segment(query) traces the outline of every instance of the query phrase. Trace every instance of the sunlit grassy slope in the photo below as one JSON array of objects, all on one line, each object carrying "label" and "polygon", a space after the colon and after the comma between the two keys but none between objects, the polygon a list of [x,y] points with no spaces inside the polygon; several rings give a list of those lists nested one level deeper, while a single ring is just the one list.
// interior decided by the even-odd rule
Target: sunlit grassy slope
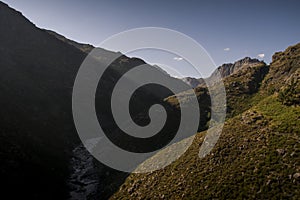
[{"label": "sunlit grassy slope", "polygon": [[[118,191],[111,199],[300,199],[300,110],[298,98],[299,80],[299,44],[289,48],[284,52],[276,53],[270,66],[259,66],[231,76],[225,80],[228,102],[228,116],[221,136],[211,153],[202,159],[198,157],[199,149],[205,136],[205,131],[197,134],[193,144],[186,153],[173,163],[165,168],[151,173],[130,175]],[[291,104],[286,104],[283,98],[289,98],[290,94],[282,97],[282,92],[294,82],[296,86],[292,88],[295,101]],[[253,90],[248,90],[250,83],[257,84]],[[264,76],[253,76],[264,73]]]}]

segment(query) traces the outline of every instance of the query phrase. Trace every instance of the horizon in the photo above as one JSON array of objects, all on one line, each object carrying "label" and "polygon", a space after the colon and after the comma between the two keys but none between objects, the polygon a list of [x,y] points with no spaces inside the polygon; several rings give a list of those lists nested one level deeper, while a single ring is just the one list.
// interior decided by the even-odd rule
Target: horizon
[{"label": "horizon", "polygon": [[[297,10],[300,3],[292,0],[286,1],[260,1],[242,2],[234,0],[228,1],[192,1],[188,3],[168,1],[160,2],[138,1],[134,0],[130,2],[102,1],[60,1],[42,2],[35,0],[23,2],[11,0],[5,0],[4,2],[21,13],[38,27],[54,31],[72,40],[96,46],[104,40],[113,35],[129,29],[143,27],[161,27],[178,31],[196,40],[208,53],[216,65],[202,70],[202,77],[207,77],[219,66],[225,63],[232,63],[245,57],[257,58],[269,64],[273,54],[299,42],[300,29],[298,21],[300,14]],[[195,77],[190,65],[179,56],[148,50],[125,54],[132,57],[138,57],[150,64],[157,64],[173,76],[177,75],[164,66],[171,66],[176,69],[181,70],[183,77]]]}]

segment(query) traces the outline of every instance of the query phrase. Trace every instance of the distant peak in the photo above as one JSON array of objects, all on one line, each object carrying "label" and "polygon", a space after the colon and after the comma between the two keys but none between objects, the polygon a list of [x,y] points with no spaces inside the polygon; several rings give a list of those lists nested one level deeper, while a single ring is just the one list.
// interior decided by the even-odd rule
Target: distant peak
[{"label": "distant peak", "polygon": [[226,67],[228,67],[234,65],[242,65],[246,64],[259,63],[263,61],[257,60],[259,59],[249,57],[245,57],[245,58],[239,60],[233,63],[226,63],[219,67],[219,68],[223,66]]},{"label": "distant peak", "polygon": [[212,75],[213,76],[217,76],[217,71],[218,71],[223,78],[224,78],[234,73],[235,73],[242,68],[247,67],[249,67],[260,63],[265,64],[264,62],[259,60],[255,58],[247,57],[244,58],[239,60],[233,63],[227,63],[220,66],[218,68]]},{"label": "distant peak", "polygon": [[255,58],[246,57],[242,59],[235,62],[234,65],[239,65],[250,64],[263,62]]}]

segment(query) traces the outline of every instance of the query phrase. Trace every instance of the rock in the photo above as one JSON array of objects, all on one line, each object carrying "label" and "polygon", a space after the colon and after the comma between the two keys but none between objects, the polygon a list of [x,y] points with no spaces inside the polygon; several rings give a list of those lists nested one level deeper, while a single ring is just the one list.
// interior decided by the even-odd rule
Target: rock
[{"label": "rock", "polygon": [[129,194],[132,194],[134,190],[134,187],[129,188],[127,191]]},{"label": "rock", "polygon": [[242,115],[242,119],[244,123],[250,125],[248,124],[252,124],[258,121],[263,119],[264,118],[262,114],[255,112],[257,111],[251,111],[251,110],[246,112]]},{"label": "rock", "polygon": [[243,68],[250,67],[260,63],[264,64],[264,62],[257,59],[253,59],[249,57],[246,57],[242,59],[232,64],[232,63],[223,64],[223,65],[217,68],[217,71],[213,72],[210,78],[213,80],[215,80],[213,79],[219,75],[216,74],[220,73],[221,77],[224,78],[230,75],[235,73],[239,70]]},{"label": "rock", "polygon": [[294,179],[300,179],[300,173],[295,173],[293,176]]},{"label": "rock", "polygon": [[73,152],[73,157],[70,164],[71,166],[71,174],[69,178],[68,183],[70,190],[70,199],[87,199],[96,198],[97,196],[97,191],[100,183],[98,178],[97,171],[94,165],[93,158],[85,148],[83,145],[80,145],[74,149]]},{"label": "rock", "polygon": [[284,155],[285,154],[285,150],[283,149],[276,149],[276,151],[277,151],[279,155]]}]

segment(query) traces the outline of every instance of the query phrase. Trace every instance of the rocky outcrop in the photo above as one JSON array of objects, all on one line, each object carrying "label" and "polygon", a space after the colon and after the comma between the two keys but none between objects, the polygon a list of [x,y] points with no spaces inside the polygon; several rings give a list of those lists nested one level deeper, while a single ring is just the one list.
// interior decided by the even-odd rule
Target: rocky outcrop
[{"label": "rocky outcrop", "polygon": [[[299,77],[300,59],[300,43],[297,44],[289,47],[284,51],[282,52],[276,52],[272,57],[272,61],[270,64],[270,71],[267,76],[265,80],[264,79],[263,87],[269,94],[273,94],[275,92],[279,92],[282,87],[286,85],[286,83],[290,83],[293,79],[298,82],[300,82],[299,81],[297,77]],[[295,83],[298,84],[300,83]]]},{"label": "rocky outcrop", "polygon": [[257,60],[259,59],[253,59],[249,57],[246,57],[233,63],[230,63],[224,64],[217,68],[215,72],[213,72],[210,78],[214,79],[212,78],[216,76],[218,70],[222,78],[224,78],[231,75],[235,73],[239,70],[246,67],[250,67],[258,64],[265,63],[262,61]]}]

